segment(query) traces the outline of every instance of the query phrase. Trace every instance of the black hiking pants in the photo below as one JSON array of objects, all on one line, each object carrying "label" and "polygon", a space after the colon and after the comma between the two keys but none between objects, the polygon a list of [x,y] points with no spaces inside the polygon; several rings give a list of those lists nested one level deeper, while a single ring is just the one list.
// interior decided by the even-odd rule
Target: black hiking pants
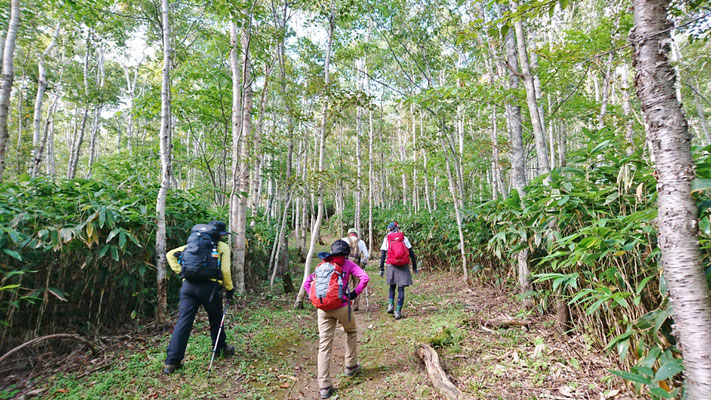
[{"label": "black hiking pants", "polygon": [[[183,360],[196,313],[200,305],[207,311],[209,320],[212,343],[211,351],[214,347],[220,325],[223,310],[221,289],[216,282],[209,281],[199,282],[184,280],[180,289],[179,315],[167,351],[166,365],[177,365]],[[226,346],[226,336],[223,328],[218,341],[217,354]]]}]

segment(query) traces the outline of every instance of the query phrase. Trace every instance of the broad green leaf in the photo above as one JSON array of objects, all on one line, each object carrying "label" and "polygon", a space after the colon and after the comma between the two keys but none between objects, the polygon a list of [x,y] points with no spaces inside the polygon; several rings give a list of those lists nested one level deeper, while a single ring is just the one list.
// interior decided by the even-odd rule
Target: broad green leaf
[{"label": "broad green leaf", "polygon": [[648,385],[652,385],[652,381],[648,378],[644,377],[644,376],[628,372],[617,370],[610,370],[608,371],[624,379],[643,384]]},{"label": "broad green leaf", "polygon": [[679,373],[683,371],[683,367],[682,360],[674,359],[673,361],[667,362],[662,365],[657,371],[654,377],[656,381],[662,381],[670,378]]},{"label": "broad green leaf", "polygon": [[4,252],[14,258],[20,261],[22,261],[22,258],[20,254],[16,251],[7,249],[3,249]]}]

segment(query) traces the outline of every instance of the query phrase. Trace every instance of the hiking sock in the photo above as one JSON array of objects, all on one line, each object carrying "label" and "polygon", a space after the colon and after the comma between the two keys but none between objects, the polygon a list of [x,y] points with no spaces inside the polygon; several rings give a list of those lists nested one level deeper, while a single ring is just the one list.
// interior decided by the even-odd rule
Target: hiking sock
[{"label": "hiking sock", "polygon": [[395,292],[396,285],[390,285],[389,288],[389,304],[394,304]]},{"label": "hiking sock", "polygon": [[405,293],[405,287],[403,286],[399,286],[398,289],[397,310],[401,310],[404,303]]}]

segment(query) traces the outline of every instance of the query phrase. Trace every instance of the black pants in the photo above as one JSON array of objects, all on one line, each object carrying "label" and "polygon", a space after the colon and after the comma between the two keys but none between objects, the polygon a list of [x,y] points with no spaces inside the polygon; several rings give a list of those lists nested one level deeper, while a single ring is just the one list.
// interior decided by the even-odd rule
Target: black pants
[{"label": "black pants", "polygon": [[[180,291],[179,316],[167,349],[166,365],[177,365],[183,360],[186,348],[196,314],[200,305],[204,307],[208,314],[212,343],[213,349],[219,329],[223,311],[221,291],[217,283],[211,281],[203,282],[193,282],[184,280]],[[217,353],[226,346],[226,337],[223,329],[218,342]]]}]

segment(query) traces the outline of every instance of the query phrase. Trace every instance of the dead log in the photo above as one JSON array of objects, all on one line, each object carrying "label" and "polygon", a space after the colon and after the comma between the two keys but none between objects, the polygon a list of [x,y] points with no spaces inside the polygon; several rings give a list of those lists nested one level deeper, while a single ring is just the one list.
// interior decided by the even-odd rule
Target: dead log
[{"label": "dead log", "polygon": [[416,354],[425,364],[428,376],[437,390],[449,400],[468,400],[472,398],[466,394],[460,391],[449,379],[446,375],[441,366],[437,352],[431,346],[421,343],[417,343],[415,349]]},{"label": "dead log", "polygon": [[87,346],[91,350],[93,355],[97,355],[98,351],[94,345],[94,344],[89,341],[74,334],[53,334],[40,337],[33,339],[14,348],[9,351],[3,355],[0,359],[0,364],[4,361],[11,355],[25,348],[42,341],[53,339],[63,339],[76,341],[81,343]]},{"label": "dead log", "polygon": [[508,328],[514,326],[523,327],[527,327],[534,322],[527,320],[520,320],[512,319],[510,320],[482,320],[480,325],[486,326],[504,328]]}]

